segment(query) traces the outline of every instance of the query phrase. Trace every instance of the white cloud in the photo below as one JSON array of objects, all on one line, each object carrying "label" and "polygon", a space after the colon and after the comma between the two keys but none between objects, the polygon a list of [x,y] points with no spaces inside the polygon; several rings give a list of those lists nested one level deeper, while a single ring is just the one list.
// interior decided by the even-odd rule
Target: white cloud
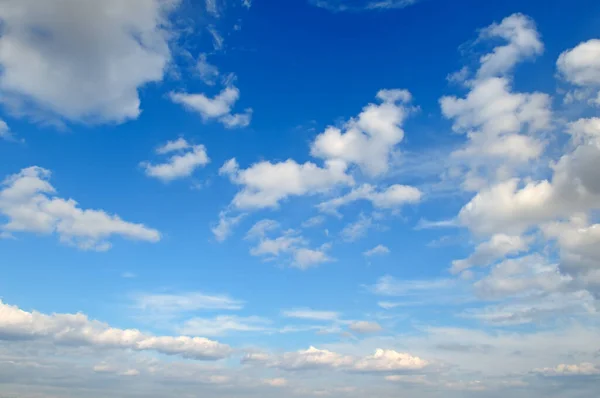
[{"label": "white cloud", "polygon": [[289,258],[289,266],[303,270],[323,264],[334,260],[325,253],[331,245],[325,244],[318,248],[314,249],[306,247],[308,243],[306,239],[299,235],[296,231],[292,230],[285,231],[282,236],[274,238],[269,238],[265,236],[266,231],[274,229],[274,225],[261,224],[259,221],[256,230],[248,237],[260,239],[258,244],[250,250],[250,254],[254,256],[262,256],[268,260],[274,260],[284,256]]},{"label": "white cloud", "polygon": [[274,231],[280,227],[280,225],[277,221],[269,219],[264,219],[255,223],[246,234],[246,239],[255,239],[264,238],[268,232]]},{"label": "white cloud", "polygon": [[266,385],[273,387],[283,387],[287,385],[288,383],[288,381],[284,378],[276,378],[272,379],[264,379],[262,382]]},{"label": "white cloud", "polygon": [[361,321],[357,321],[350,324],[349,327],[350,330],[356,333],[363,334],[367,334],[380,332],[383,328],[376,322]]},{"label": "white cloud", "polygon": [[401,125],[413,108],[407,107],[411,100],[411,94],[405,90],[382,90],[376,95],[381,104],[368,104],[357,117],[348,121],[342,129],[330,126],[322,133],[316,137],[311,147],[311,154],[315,157],[331,160],[336,160],[358,165],[365,173],[371,176],[376,176],[388,171],[392,154],[405,135]]},{"label": "white cloud", "polygon": [[290,371],[299,370],[325,368],[336,368],[350,365],[352,362],[352,358],[348,356],[344,356],[328,350],[321,350],[311,346],[309,349],[296,352],[292,352],[284,353],[281,357],[274,359],[271,366]]},{"label": "white cloud", "polygon": [[[12,132],[7,124],[4,120],[0,119],[0,139],[1,139],[12,142],[16,142],[17,140],[15,136]],[[19,140],[22,141],[24,140]]]},{"label": "white cloud", "polygon": [[381,191],[377,191],[377,189],[369,184],[364,184],[359,187],[352,189],[348,194],[321,203],[317,206],[320,211],[333,213],[337,213],[337,209],[342,206],[346,205],[359,200],[369,200],[376,209],[391,209],[398,208],[405,204],[413,203],[418,203],[421,199],[422,193],[419,189],[409,186],[394,184]]},{"label": "white cloud", "polygon": [[164,182],[168,182],[179,179],[191,176],[195,170],[208,164],[210,160],[207,154],[206,149],[203,145],[191,145],[182,137],[177,140],[168,142],[156,150],[156,154],[165,154],[177,152],[169,158],[167,162],[158,164],[154,164],[147,162],[143,162],[140,164],[144,169],[147,176],[157,178]]},{"label": "white cloud", "polygon": [[121,329],[113,328],[102,322],[90,320],[83,314],[56,314],[48,315],[37,312],[27,312],[0,302],[0,339],[12,341],[17,340],[43,340],[58,345],[77,346],[81,347],[90,346],[99,349],[115,349],[141,351],[155,351],[165,355],[176,355],[191,359],[202,360],[216,360],[229,356],[232,351],[229,346],[203,338],[197,337],[193,338],[181,336],[177,337],[165,336],[151,336],[134,329]]},{"label": "white cloud", "polygon": [[522,14],[514,14],[504,19],[499,25],[495,23],[488,27],[482,30],[479,36],[479,41],[497,39],[503,39],[509,42],[505,45],[495,47],[492,52],[481,57],[480,61],[481,65],[477,74],[479,79],[483,79],[504,74],[510,72],[513,67],[524,59],[533,57],[542,53],[544,49],[544,46],[540,39],[540,36],[532,19]]},{"label": "white cloud", "polygon": [[454,286],[454,281],[449,279],[417,280],[409,280],[403,281],[390,276],[384,276],[379,279],[375,285],[371,286],[371,290],[374,294],[386,296],[404,296],[411,295],[422,292],[436,291],[446,289]]},{"label": "white cloud", "polygon": [[196,69],[200,77],[204,83],[208,85],[213,86],[220,75],[219,69],[214,65],[210,64],[205,53],[199,55],[196,66]]},{"label": "white cloud", "polygon": [[232,230],[247,214],[230,215],[230,211],[221,211],[219,214],[219,222],[210,229],[218,242],[223,242],[230,236],[233,231]]},{"label": "white cloud", "polygon": [[569,125],[567,132],[572,136],[571,145],[572,150],[563,155],[552,167],[553,176],[551,180],[531,181],[522,181],[516,178],[501,182],[480,191],[459,213],[459,220],[475,232],[481,234],[503,233],[518,234],[530,227],[560,217],[569,216],[575,213],[597,208],[600,197],[600,186],[598,176],[598,169],[595,165],[600,161],[600,140],[598,140],[600,125],[595,119],[582,119]]},{"label": "white cloud", "polygon": [[561,275],[556,264],[549,264],[545,258],[538,254],[534,254],[514,259],[508,259],[496,264],[488,275],[474,284],[475,291],[480,297],[488,299],[497,299],[520,295],[540,293],[549,293],[559,291],[565,288],[570,279],[568,276]]},{"label": "white cloud", "polygon": [[368,230],[374,227],[373,218],[365,215],[361,213],[357,221],[349,224],[342,230],[340,234],[343,239],[348,242],[352,242],[357,240],[363,237],[367,234]]},{"label": "white cloud", "polygon": [[574,48],[566,51],[561,54],[557,61],[557,67],[559,71],[566,80],[578,86],[600,86],[600,40],[595,39],[580,43],[580,44]]},{"label": "white cloud", "polygon": [[215,17],[219,17],[219,12],[217,2],[217,0],[205,0],[206,10],[207,12]]},{"label": "white cloud", "polygon": [[485,266],[496,260],[501,259],[508,255],[514,255],[528,250],[529,241],[520,236],[511,236],[503,234],[496,234],[489,240],[477,246],[473,254],[465,259],[452,261],[451,273],[456,274],[475,266]]},{"label": "white cloud", "polygon": [[317,321],[336,321],[340,319],[340,315],[338,312],[330,311],[322,311],[314,310],[307,308],[300,308],[296,309],[286,310],[282,312],[285,317],[299,319]]},{"label": "white cloud", "polygon": [[0,194],[0,211],[9,221],[0,227],[6,232],[29,232],[43,234],[49,234],[56,233],[62,242],[75,245],[83,250],[108,250],[111,246],[109,239],[113,236],[121,236],[129,239],[156,242],[162,238],[158,231],[141,224],[135,224],[124,221],[116,215],[111,215],[101,210],[84,210],[79,207],[77,202],[72,199],[65,199],[57,197],[55,188],[48,182],[51,174],[49,170],[34,166],[22,170],[4,180]]},{"label": "white cloud", "polygon": [[232,85],[229,85],[213,98],[208,97],[204,94],[190,94],[183,92],[171,92],[170,97],[173,102],[180,104],[192,111],[199,113],[204,121],[217,120],[223,124],[226,128],[237,128],[246,127],[250,124],[252,112],[252,109],[247,109],[241,114],[232,114],[233,107],[240,97],[240,93],[238,88]]},{"label": "white cloud", "polygon": [[[33,113],[39,111],[63,117],[72,121],[119,122],[137,118],[141,111],[138,89],[151,82],[161,81],[167,64],[171,58],[168,42],[170,37],[168,16],[180,1],[146,0],[133,0],[125,2],[118,0],[48,0],[41,3],[35,0],[5,0],[0,15],[4,31],[0,39],[0,88],[4,101],[19,106],[18,112]],[[24,108],[33,103],[35,110]]]},{"label": "white cloud", "polygon": [[577,364],[560,364],[553,368],[537,368],[532,371],[539,374],[545,376],[585,376],[600,375],[600,366],[587,362]]},{"label": "white cloud", "polygon": [[373,248],[364,252],[363,255],[369,257],[377,255],[382,255],[389,254],[391,250],[387,247],[383,245],[379,244]]},{"label": "white cloud", "polygon": [[188,319],[178,331],[184,335],[217,336],[238,332],[262,332],[268,330],[269,320],[259,317],[253,316],[249,317],[231,316],[221,315],[211,319],[197,318]]},{"label": "white cloud", "polygon": [[309,228],[314,227],[320,225],[325,222],[325,217],[321,216],[314,216],[303,222],[301,225],[304,228]]},{"label": "white cloud", "polygon": [[401,9],[417,3],[420,0],[362,0],[350,2],[343,0],[309,0],[314,6],[334,12],[346,12],[367,11],[371,11],[395,9]]},{"label": "white cloud", "polygon": [[239,169],[236,159],[230,159],[221,168],[220,173],[228,176],[233,183],[242,186],[241,191],[237,193],[232,202],[237,208],[246,209],[258,209],[278,206],[280,201],[284,200],[291,196],[299,196],[326,192],[337,185],[352,185],[353,178],[346,174],[346,164],[338,161],[327,161],[324,169],[311,162],[300,164],[290,159],[284,162],[274,163],[263,161],[255,164],[246,169]]},{"label": "white cloud", "polygon": [[410,371],[421,370],[428,366],[429,362],[418,357],[406,353],[402,353],[392,350],[387,350],[379,349],[373,354],[375,355],[365,357],[359,360],[354,364],[353,369],[357,371],[372,372],[387,372]]},{"label": "white cloud", "polygon": [[200,310],[238,310],[243,308],[244,304],[243,302],[224,295],[209,295],[199,292],[188,292],[176,294],[139,294],[134,296],[134,305],[141,310],[146,311],[169,314],[175,314],[187,312],[192,312]]},{"label": "white cloud", "polygon": [[224,40],[223,36],[219,33],[215,26],[211,25],[207,27],[207,30],[211,36],[213,40],[213,46],[215,50],[219,51],[223,49],[224,45]]}]

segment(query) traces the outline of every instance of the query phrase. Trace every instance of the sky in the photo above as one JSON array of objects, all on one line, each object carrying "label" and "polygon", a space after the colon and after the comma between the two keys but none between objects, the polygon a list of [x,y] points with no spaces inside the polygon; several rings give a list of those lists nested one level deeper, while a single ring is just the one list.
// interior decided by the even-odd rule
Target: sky
[{"label": "sky", "polygon": [[0,398],[190,397],[475,398],[592,398],[600,387],[600,4],[596,1],[365,0],[0,0]]}]

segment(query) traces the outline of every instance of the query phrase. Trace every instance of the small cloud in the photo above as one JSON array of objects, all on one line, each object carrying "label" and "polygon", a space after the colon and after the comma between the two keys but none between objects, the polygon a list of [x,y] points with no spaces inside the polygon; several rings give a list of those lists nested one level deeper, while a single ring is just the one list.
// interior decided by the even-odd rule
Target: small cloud
[{"label": "small cloud", "polygon": [[369,257],[377,255],[382,255],[389,254],[391,250],[387,247],[383,245],[380,244],[375,247],[371,249],[364,252],[363,255]]}]

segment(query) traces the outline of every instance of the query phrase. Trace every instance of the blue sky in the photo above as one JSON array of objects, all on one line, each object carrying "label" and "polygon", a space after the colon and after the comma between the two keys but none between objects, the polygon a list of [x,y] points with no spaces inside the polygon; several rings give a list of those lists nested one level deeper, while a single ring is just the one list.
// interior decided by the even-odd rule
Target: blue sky
[{"label": "blue sky", "polygon": [[600,382],[598,305],[600,282],[598,163],[600,159],[600,5],[593,1],[381,0],[133,0],[126,2],[4,0],[0,2],[0,260],[0,397],[151,397],[328,396],[337,397],[418,397],[591,397]]}]

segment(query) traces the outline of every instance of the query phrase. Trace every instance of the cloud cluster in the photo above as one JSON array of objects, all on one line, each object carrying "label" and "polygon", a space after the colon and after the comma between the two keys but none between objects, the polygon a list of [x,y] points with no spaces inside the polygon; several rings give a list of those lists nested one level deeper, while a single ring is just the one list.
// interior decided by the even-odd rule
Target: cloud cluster
[{"label": "cloud cluster", "polygon": [[48,315],[36,312],[27,312],[13,306],[0,302],[0,340],[8,341],[17,340],[41,340],[60,345],[77,346],[89,346],[98,348],[143,351],[154,351],[167,355],[175,355],[198,360],[215,360],[228,357],[232,351],[229,346],[205,338],[181,336],[176,337],[166,336],[151,336],[134,329],[120,329],[111,327],[107,324],[91,320],[82,314],[58,314]]}]

